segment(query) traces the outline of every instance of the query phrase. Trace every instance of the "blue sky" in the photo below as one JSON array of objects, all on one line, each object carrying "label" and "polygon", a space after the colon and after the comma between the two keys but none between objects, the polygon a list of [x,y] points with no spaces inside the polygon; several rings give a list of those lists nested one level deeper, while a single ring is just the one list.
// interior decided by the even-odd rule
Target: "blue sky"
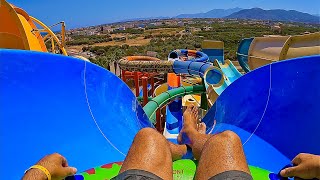
[{"label": "blue sky", "polygon": [[320,14],[320,0],[218,0],[194,0],[190,1],[184,0],[160,0],[156,1],[148,0],[96,0],[55,0],[51,1],[45,0],[7,0],[11,3],[26,10],[29,14],[39,19],[48,25],[51,25],[62,20],[67,23],[67,28],[71,28],[94,25],[108,23],[126,19],[146,17],[173,16],[184,13],[193,13],[206,12],[210,10],[220,8],[225,9],[237,7],[244,8],[248,8],[259,7],[265,9],[277,9],[296,10],[313,14]]}]

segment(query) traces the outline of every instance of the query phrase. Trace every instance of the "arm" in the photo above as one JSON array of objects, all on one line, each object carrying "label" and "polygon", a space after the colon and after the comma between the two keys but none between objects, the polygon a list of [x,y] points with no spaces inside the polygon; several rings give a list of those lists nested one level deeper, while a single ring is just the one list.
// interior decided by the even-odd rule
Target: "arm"
[{"label": "arm", "polygon": [[287,168],[281,171],[280,174],[281,176],[286,177],[297,177],[305,179],[311,179],[315,178],[320,179],[320,156],[318,155],[309,154],[303,153],[301,153],[295,157],[292,161],[292,163],[296,166],[288,168]]},{"label": "arm", "polygon": [[22,180],[47,180],[47,177],[41,170],[37,169],[31,169],[27,171],[23,177]]},{"label": "arm", "polygon": [[[49,171],[52,180],[58,180],[63,179],[68,176],[73,175],[76,173],[77,169],[72,167],[68,167],[68,164],[65,158],[59,154],[55,153],[50,155],[46,156],[40,160],[37,164],[45,168]],[[22,179],[23,180],[47,180],[47,176],[46,175],[42,170],[36,169],[29,169],[25,174]]]}]

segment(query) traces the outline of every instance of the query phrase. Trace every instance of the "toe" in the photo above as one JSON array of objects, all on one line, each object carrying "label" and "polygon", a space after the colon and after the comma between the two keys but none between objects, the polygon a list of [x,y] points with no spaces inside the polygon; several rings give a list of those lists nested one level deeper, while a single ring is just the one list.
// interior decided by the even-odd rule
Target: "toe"
[{"label": "toe", "polygon": [[196,119],[198,119],[198,107],[194,107],[192,113],[193,117]]},{"label": "toe", "polygon": [[198,130],[198,132],[202,134],[206,134],[206,124],[202,122],[203,123],[199,123]]},{"label": "toe", "polygon": [[183,115],[186,116],[192,115],[192,110],[193,106],[187,106],[187,109],[184,111]]},{"label": "toe", "polygon": [[197,108],[197,106],[193,106],[192,108],[192,112],[194,112]]}]

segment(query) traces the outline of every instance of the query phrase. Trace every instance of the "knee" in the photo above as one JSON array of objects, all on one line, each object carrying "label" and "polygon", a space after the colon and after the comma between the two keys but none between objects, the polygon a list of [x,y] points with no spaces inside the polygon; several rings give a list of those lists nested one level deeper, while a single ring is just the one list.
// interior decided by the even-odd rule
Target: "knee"
[{"label": "knee", "polygon": [[159,134],[155,129],[151,128],[144,128],[140,130],[136,135],[136,137],[155,137]]},{"label": "knee", "polygon": [[138,135],[139,134],[143,135],[147,134],[151,134],[158,133],[154,128],[151,128],[147,127],[149,128],[144,128],[140,130],[139,131],[137,134]]},{"label": "knee", "polygon": [[155,141],[159,143],[163,142],[167,141],[166,140],[163,135],[162,135],[154,129],[152,128],[144,128],[142,129],[136,134],[135,139],[143,139],[145,141],[151,142]]},{"label": "knee", "polygon": [[223,132],[219,134],[218,133],[218,138],[219,138],[224,141],[235,142],[241,142],[240,137],[235,133],[232,131],[228,130]]}]

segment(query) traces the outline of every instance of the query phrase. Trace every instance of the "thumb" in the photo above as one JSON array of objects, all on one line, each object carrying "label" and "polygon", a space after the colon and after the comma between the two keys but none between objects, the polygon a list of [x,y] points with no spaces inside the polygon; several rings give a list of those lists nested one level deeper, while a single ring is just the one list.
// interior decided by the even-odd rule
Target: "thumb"
[{"label": "thumb", "polygon": [[64,167],[63,170],[65,176],[68,176],[76,174],[77,170],[76,168],[72,167]]},{"label": "thumb", "polygon": [[282,170],[281,169],[280,175],[283,177],[292,177],[297,176],[297,171],[299,170],[299,166],[294,166],[296,167],[292,167],[286,168]]}]

